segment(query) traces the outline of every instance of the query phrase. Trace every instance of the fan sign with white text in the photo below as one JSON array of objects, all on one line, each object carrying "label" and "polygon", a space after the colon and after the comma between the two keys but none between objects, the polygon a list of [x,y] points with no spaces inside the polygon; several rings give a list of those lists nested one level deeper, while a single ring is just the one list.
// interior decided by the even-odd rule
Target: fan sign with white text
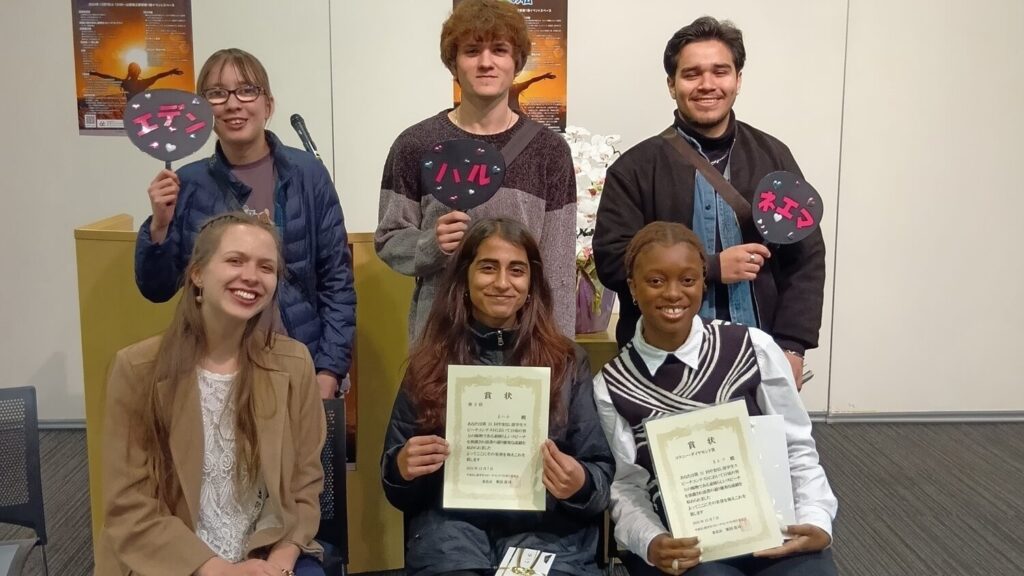
[{"label": "fan sign with white text", "polygon": [[180,160],[199,150],[203,146],[213,130],[213,110],[204,98],[186,91],[169,89],[158,89],[139,93],[128,102],[124,114],[125,131],[135,146],[155,158],[168,162]]},{"label": "fan sign with white text", "polygon": [[464,211],[480,205],[491,199],[500,187],[505,174],[505,163],[502,155],[492,144],[474,139],[455,139],[439,143],[430,148],[420,160],[421,171],[420,176],[421,189],[427,191],[443,204],[454,210]]},{"label": "fan sign with white text", "polygon": [[823,207],[820,195],[813,187],[798,175],[787,171],[775,171],[763,177],[756,188],[753,206],[753,217],[755,226],[764,239],[771,244],[791,244],[801,241],[818,228],[823,214]]}]

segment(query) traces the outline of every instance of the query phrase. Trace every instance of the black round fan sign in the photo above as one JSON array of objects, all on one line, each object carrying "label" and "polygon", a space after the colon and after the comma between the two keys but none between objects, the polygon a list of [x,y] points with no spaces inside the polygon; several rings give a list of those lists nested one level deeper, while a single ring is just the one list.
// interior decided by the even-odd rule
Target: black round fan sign
[{"label": "black round fan sign", "polygon": [[206,99],[187,91],[168,89],[157,89],[139,93],[128,102],[124,111],[124,128],[132,143],[141,150],[158,159],[167,162],[179,160],[199,150],[205,143],[214,128],[213,111]]},{"label": "black round fan sign", "polygon": [[763,177],[755,190],[752,209],[755,227],[766,241],[773,244],[790,244],[801,241],[819,227],[823,212],[821,197],[815,189],[798,175],[787,171],[775,171]]},{"label": "black round fan sign", "polygon": [[423,190],[427,191],[443,204],[455,210],[464,211],[480,205],[491,199],[501,186],[505,171],[504,157],[492,144],[474,139],[454,139],[439,143],[430,148],[420,160],[420,182]]}]

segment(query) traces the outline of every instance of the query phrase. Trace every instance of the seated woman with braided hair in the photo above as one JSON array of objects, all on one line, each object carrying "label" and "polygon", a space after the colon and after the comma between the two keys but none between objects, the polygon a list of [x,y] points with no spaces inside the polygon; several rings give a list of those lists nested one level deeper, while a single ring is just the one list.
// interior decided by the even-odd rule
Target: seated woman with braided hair
[{"label": "seated woman with braided hair", "polygon": [[[585,352],[559,332],[552,309],[552,294],[545,277],[538,245],[524,225],[506,218],[475,221],[447,265],[422,335],[411,350],[408,367],[391,415],[381,463],[383,488],[389,501],[406,514],[406,571],[411,576],[493,574],[509,546],[555,554],[550,576],[599,575],[595,553],[613,471],[612,457],[598,421],[593,398],[591,373]],[[543,512],[444,509],[442,502],[445,460],[450,452],[445,430],[448,365],[546,366],[551,369],[550,405],[548,438],[541,446],[546,504]]]},{"label": "seated woman with braided hair", "polygon": [[[691,230],[678,223],[652,222],[640,230],[629,243],[625,259],[629,289],[641,313],[634,337],[595,378],[594,391],[601,422],[616,460],[616,475],[610,492],[616,541],[629,552],[624,563],[632,576],[685,573],[694,576],[827,576],[837,574],[830,549],[832,524],[838,504],[819,461],[808,415],[799,397],[789,363],[780,347],[763,331],[735,324],[707,323],[697,316],[704,292],[706,259],[700,240]],[[784,418],[797,525],[787,526],[788,539],[782,546],[740,557],[702,564],[698,538],[672,538],[667,529],[667,521],[644,429],[645,421],[687,410],[737,399],[744,400],[750,415],[779,414]]]}]

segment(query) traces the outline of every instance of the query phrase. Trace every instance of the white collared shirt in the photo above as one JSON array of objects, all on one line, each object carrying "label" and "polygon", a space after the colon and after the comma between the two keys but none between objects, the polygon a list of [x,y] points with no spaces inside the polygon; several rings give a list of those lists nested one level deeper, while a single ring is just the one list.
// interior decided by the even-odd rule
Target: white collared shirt
[{"label": "white collared shirt", "polygon": [[[818,526],[831,536],[832,525],[837,509],[837,501],[820,464],[812,435],[810,418],[800,398],[793,378],[792,369],[783,352],[769,335],[757,328],[749,328],[750,340],[756,355],[761,381],[756,393],[757,403],[765,415],[779,414],[784,418],[794,499],[796,523]],[[611,511],[617,543],[647,561],[648,546],[655,537],[668,531],[654,509],[647,486],[651,477],[646,469],[636,463],[636,447],[632,429],[624,418],[616,411],[603,376],[600,372],[594,379],[594,394],[601,423],[616,461],[616,473],[611,489]],[[689,336],[672,354],[689,367],[696,369],[704,336],[703,323],[699,317],[694,317]],[[670,353],[655,347],[644,341],[642,319],[638,323],[632,343],[650,373],[654,375]]]}]

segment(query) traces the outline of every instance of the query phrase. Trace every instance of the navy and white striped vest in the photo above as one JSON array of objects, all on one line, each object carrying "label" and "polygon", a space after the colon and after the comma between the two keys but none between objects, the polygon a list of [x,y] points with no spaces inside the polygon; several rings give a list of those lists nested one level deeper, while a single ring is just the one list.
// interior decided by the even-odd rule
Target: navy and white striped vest
[{"label": "navy and white striped vest", "polygon": [[697,369],[683,366],[681,379],[667,388],[655,385],[653,376],[631,342],[624,347],[620,354],[602,369],[602,375],[615,408],[631,427],[637,451],[636,462],[650,473],[648,488],[656,511],[667,526],[659,489],[656,481],[644,424],[648,420],[714,405],[736,399],[744,399],[750,416],[761,415],[756,399],[756,392],[761,380],[755,352],[746,326],[715,321],[704,324],[702,344],[699,351]]}]

